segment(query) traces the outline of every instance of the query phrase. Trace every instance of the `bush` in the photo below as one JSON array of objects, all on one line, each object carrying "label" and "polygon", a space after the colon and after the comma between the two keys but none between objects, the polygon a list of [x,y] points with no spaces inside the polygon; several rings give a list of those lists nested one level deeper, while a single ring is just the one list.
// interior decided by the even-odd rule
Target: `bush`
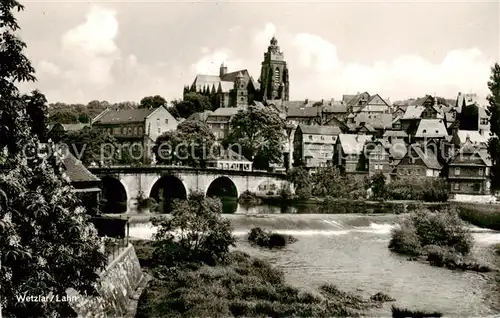
[{"label": "bush", "polygon": [[471,234],[464,222],[460,219],[456,210],[448,208],[439,212],[432,212],[422,209],[412,213],[409,217],[402,220],[397,228],[393,230],[389,246],[392,251],[403,254],[417,256],[424,256],[432,265],[445,267],[455,269],[467,269],[483,271],[483,266],[478,265],[474,262],[465,260],[472,248],[473,243],[473,239]]},{"label": "bush", "polygon": [[379,172],[375,174],[374,174],[370,180],[370,185],[373,192],[373,194],[374,198],[382,200],[386,197],[386,188],[385,190],[386,184],[386,178],[384,174]]},{"label": "bush", "polygon": [[263,231],[261,228],[254,228],[250,230],[248,236],[248,240],[252,243],[259,246],[263,247],[272,248],[281,248],[287,245],[296,241],[296,238],[288,235],[284,235],[276,233]]},{"label": "bush", "polygon": [[221,217],[222,209],[222,205],[220,199],[208,198],[204,198],[204,194],[192,193],[188,200],[178,200],[174,201],[171,217],[154,220],[153,224],[158,226],[158,230],[154,237],[154,258],[157,263],[169,266],[177,265],[175,263],[194,262],[213,264],[223,260],[227,256],[230,247],[235,245],[235,239],[232,233],[232,229],[230,221]]},{"label": "bush", "polygon": [[460,217],[465,221],[477,226],[491,229],[496,230],[500,230],[500,206],[492,204],[483,204],[461,203],[457,203],[456,206],[459,212]]},{"label": "bush", "polygon": [[239,203],[245,206],[252,206],[261,204],[262,201],[261,200],[256,194],[247,190],[248,191],[243,192],[238,199],[238,203]]},{"label": "bush", "polygon": [[442,317],[442,314],[437,312],[414,311],[406,309],[401,309],[394,306],[392,306],[392,317],[395,318],[401,318],[412,317],[416,318],[431,317]]},{"label": "bush", "polygon": [[411,178],[402,178],[394,180],[386,186],[386,194],[388,199],[399,200],[416,200],[430,202],[445,202],[448,198],[448,187],[447,183],[444,179],[440,178],[416,177]]}]

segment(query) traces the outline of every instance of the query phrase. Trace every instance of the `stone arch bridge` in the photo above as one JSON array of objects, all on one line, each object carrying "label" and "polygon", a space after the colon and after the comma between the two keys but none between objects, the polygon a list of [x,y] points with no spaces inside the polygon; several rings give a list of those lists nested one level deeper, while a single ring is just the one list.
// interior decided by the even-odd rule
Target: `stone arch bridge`
[{"label": "stone arch bridge", "polygon": [[284,173],[275,173],[260,171],[248,171],[212,169],[207,169],[173,166],[146,166],[140,167],[118,166],[110,167],[90,167],[89,171],[102,179],[103,196],[109,201],[122,203],[120,207],[111,208],[117,212],[137,211],[138,199],[167,197],[172,199],[177,198],[186,198],[189,193],[194,191],[203,192],[206,196],[233,197],[239,197],[244,191],[250,191],[259,194],[277,195],[282,187],[292,187],[286,182]]}]

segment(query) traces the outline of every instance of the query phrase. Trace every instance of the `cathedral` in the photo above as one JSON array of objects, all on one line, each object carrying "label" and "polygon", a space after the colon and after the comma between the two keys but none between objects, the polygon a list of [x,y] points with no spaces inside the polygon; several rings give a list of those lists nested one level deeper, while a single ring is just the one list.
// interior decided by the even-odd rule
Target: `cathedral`
[{"label": "cathedral", "polygon": [[261,66],[261,72],[259,80],[256,82],[246,69],[230,72],[229,73],[226,65],[222,63],[219,70],[219,75],[212,75],[198,74],[191,85],[184,87],[184,95],[191,92],[196,92],[210,97],[214,109],[224,107],[243,107],[253,103],[255,101],[260,101],[279,100],[288,101],[289,97],[289,77],[287,65],[283,54],[280,50],[277,39],[273,37],[270,42],[267,52],[264,53],[264,59]]}]

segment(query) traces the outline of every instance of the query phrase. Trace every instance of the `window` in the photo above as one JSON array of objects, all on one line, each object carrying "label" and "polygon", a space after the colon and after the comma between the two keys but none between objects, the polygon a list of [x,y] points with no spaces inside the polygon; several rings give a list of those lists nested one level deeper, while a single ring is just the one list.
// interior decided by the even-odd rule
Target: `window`
[{"label": "window", "polygon": [[220,128],[223,129],[224,129],[224,124],[220,124]]},{"label": "window", "polygon": [[139,134],[142,134],[143,132],[143,127],[139,127],[138,130],[139,130]]},{"label": "window", "polygon": [[133,131],[134,135],[137,135],[138,133],[138,127],[134,127]]},{"label": "window", "polygon": [[324,136],[321,136],[321,140],[324,140]]},{"label": "window", "polygon": [[481,118],[480,120],[480,124],[483,125],[487,125],[488,123],[488,118]]},{"label": "window", "polygon": [[159,135],[161,132],[161,127],[158,127],[157,131]]},{"label": "window", "polygon": [[460,175],[460,167],[456,167],[455,170],[455,175]]},{"label": "window", "polygon": [[128,127],[128,134],[131,135],[132,133],[132,127]]},{"label": "window", "polygon": [[165,124],[168,124],[168,119],[165,119]]},{"label": "window", "polygon": [[458,183],[454,183],[454,190],[460,190],[460,184]]},{"label": "window", "polygon": [[121,129],[121,134],[126,134],[126,129],[127,128],[123,127]]},{"label": "window", "polygon": [[313,139],[312,135],[309,135],[309,140],[312,140]]},{"label": "window", "polygon": [[426,129],[425,130],[424,128],[423,133],[426,133]]},{"label": "window", "polygon": [[478,172],[480,176],[483,176],[483,170],[481,167]]},{"label": "window", "polygon": [[240,100],[243,101],[244,101],[244,97],[241,97]]}]

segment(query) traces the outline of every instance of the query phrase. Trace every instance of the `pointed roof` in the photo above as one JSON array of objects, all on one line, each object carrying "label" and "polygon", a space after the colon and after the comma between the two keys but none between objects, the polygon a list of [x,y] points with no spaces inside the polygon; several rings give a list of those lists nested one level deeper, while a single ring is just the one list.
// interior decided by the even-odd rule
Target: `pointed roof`
[{"label": "pointed roof", "polygon": [[428,149],[422,150],[421,146],[417,144],[411,144],[410,148],[424,163],[428,168],[433,169],[441,169],[442,167],[440,163],[439,163],[437,159],[437,155],[430,149]]},{"label": "pointed roof", "polygon": [[415,137],[425,137],[429,138],[442,137],[449,136],[444,123],[442,119],[421,119],[416,133],[415,132]]}]

